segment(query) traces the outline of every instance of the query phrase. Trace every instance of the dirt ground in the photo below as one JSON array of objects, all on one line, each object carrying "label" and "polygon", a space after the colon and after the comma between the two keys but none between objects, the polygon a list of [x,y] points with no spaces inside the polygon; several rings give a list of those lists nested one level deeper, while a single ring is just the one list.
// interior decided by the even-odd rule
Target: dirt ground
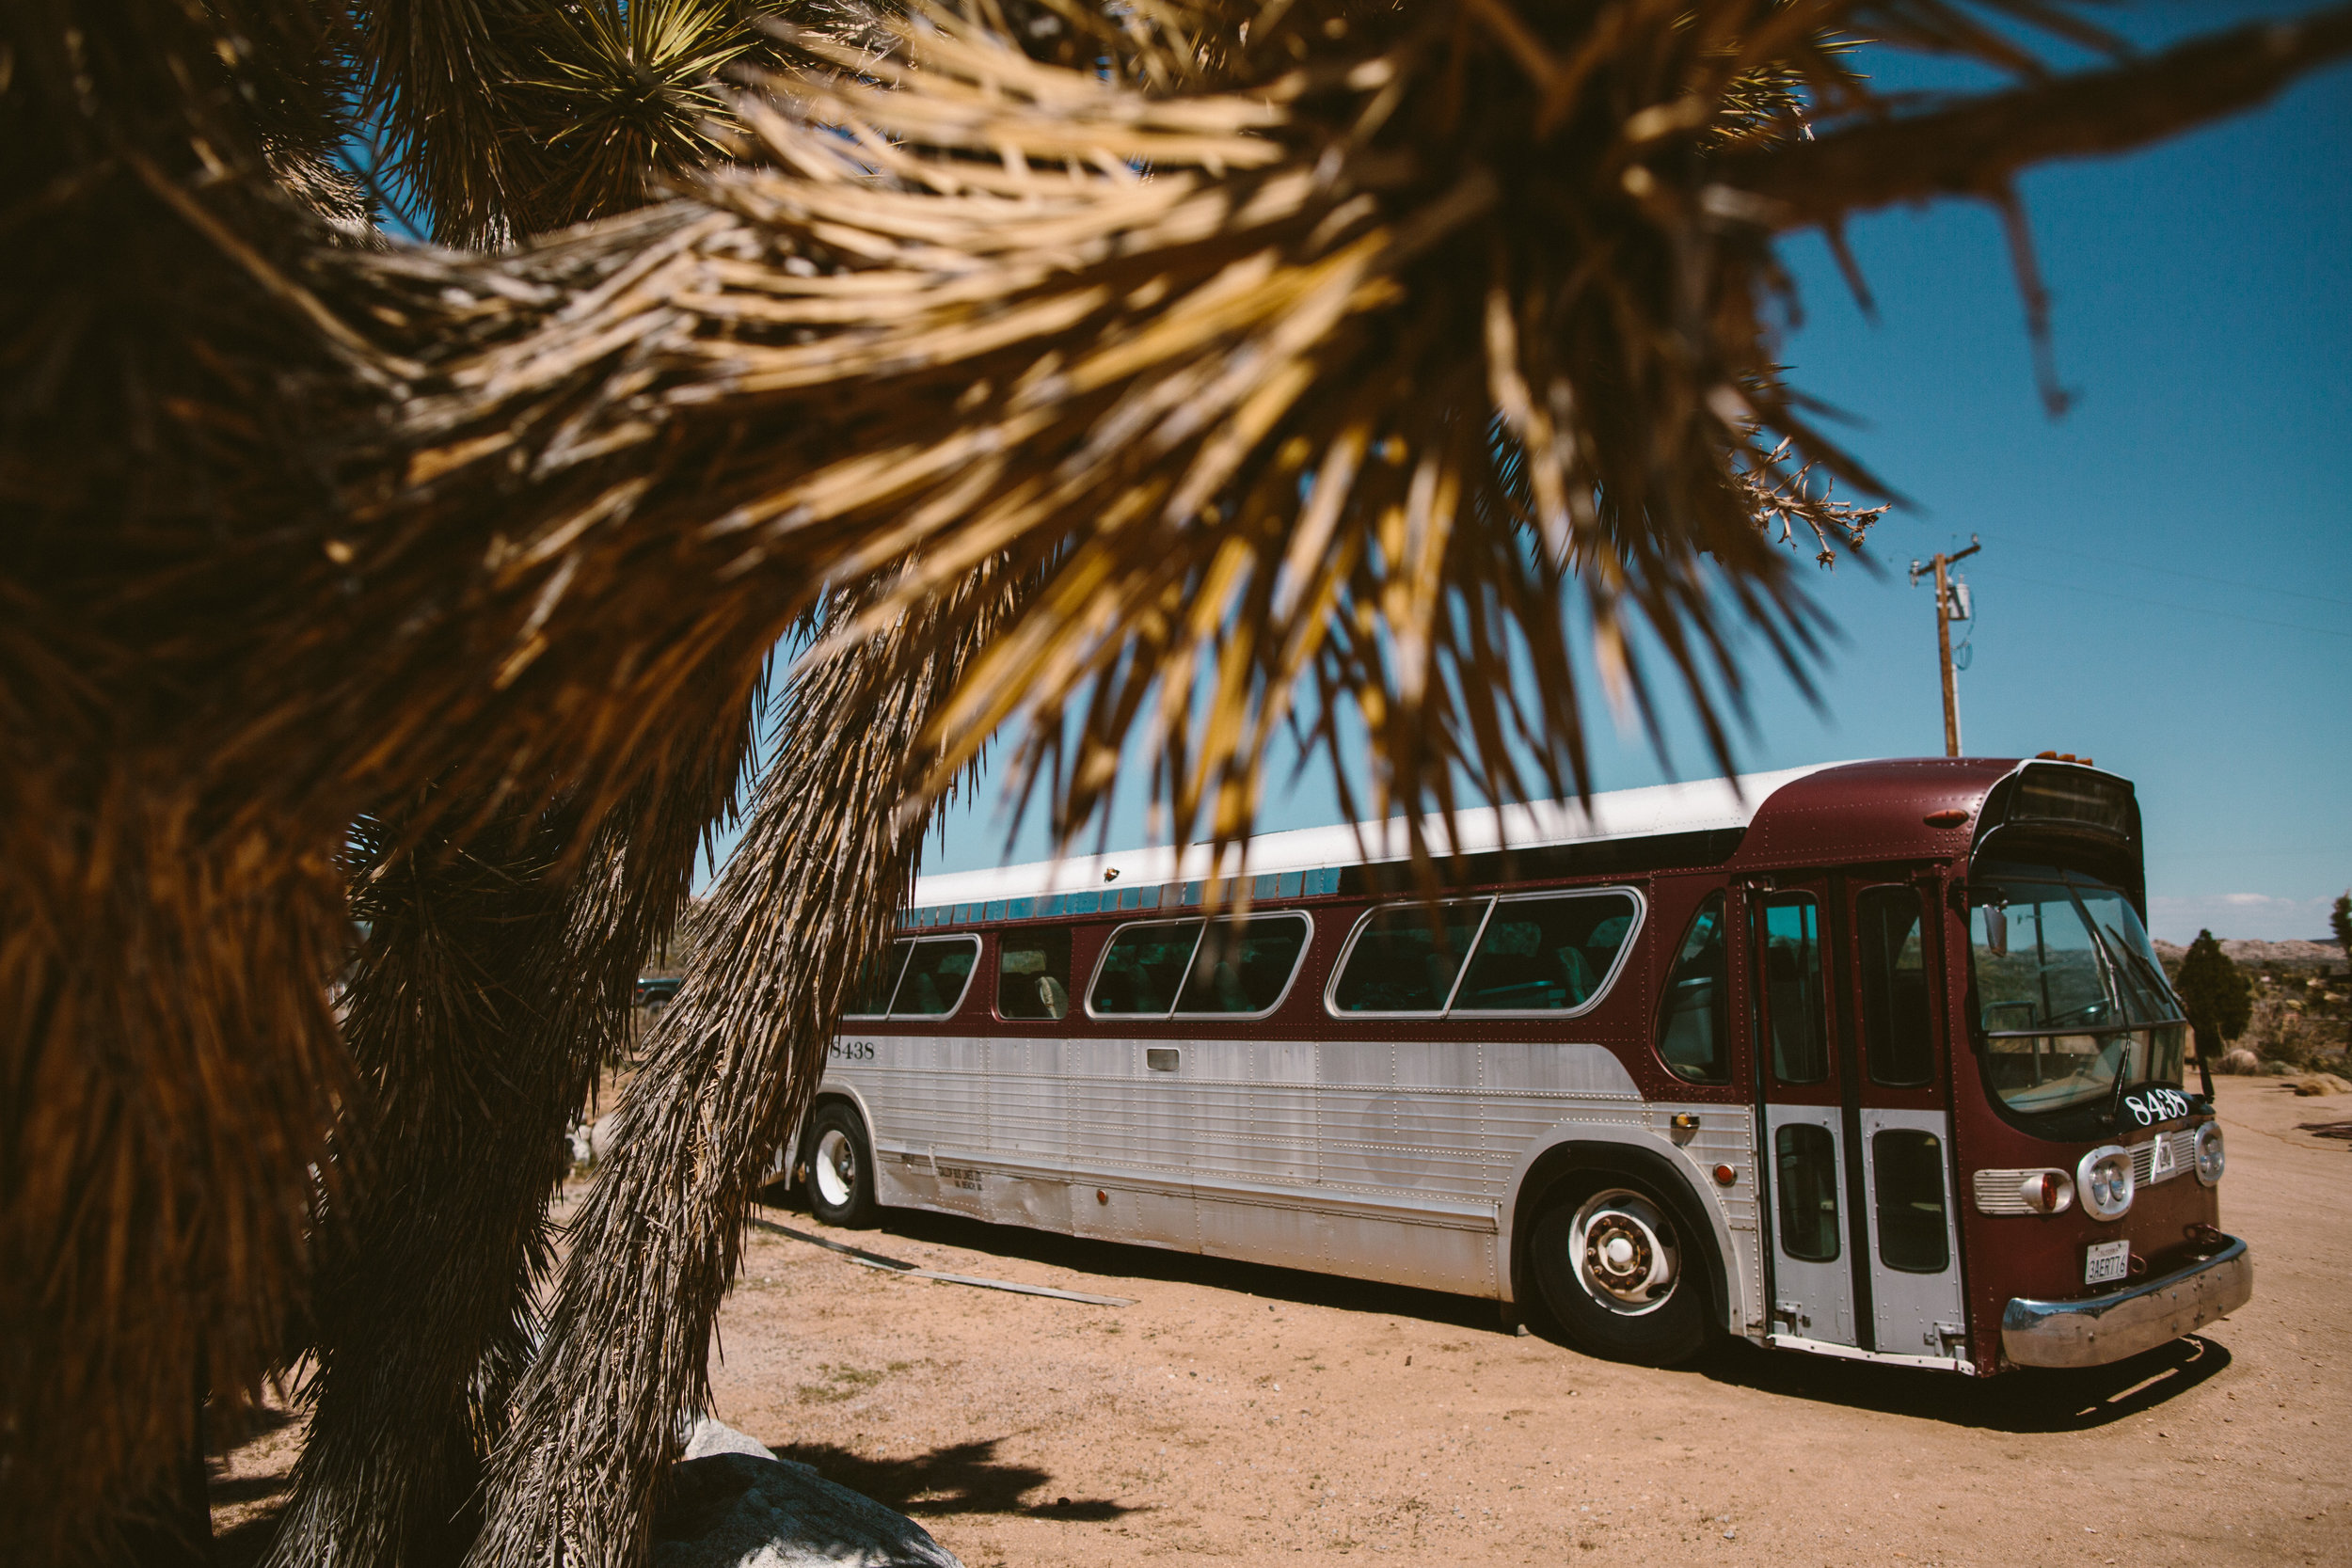
[{"label": "dirt ground", "polygon": [[[1180,1560],[1303,1563],[1391,1555],[1486,1563],[1626,1562],[2352,1564],[2352,1099],[2298,1099],[2262,1079],[2219,1084],[2231,1158],[2222,1223],[2250,1242],[2258,1272],[2253,1304],[2203,1335],[2097,1373],[2013,1373],[1987,1382],[1726,1346],[1697,1367],[1665,1371],[1616,1367],[1502,1328],[1493,1303],[899,1212],[875,1232],[821,1234],[928,1268],[1135,1299],[1107,1308],[906,1277],[761,1227],[722,1324],[714,1384],[720,1418],[841,1482],[914,1514],[971,1568]],[[214,1491],[224,1561],[246,1561],[276,1504],[299,1426],[289,1424],[223,1459]],[[775,1209],[770,1222],[818,1234],[807,1216]]]}]

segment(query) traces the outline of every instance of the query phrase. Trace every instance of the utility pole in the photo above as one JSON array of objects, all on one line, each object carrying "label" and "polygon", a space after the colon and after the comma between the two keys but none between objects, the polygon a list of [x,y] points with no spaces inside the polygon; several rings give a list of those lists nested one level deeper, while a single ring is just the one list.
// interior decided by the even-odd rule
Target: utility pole
[{"label": "utility pole", "polygon": [[1969,547],[1953,553],[1937,553],[1928,564],[1915,560],[1911,566],[1911,582],[1915,587],[1921,576],[1931,569],[1933,574],[1947,757],[1961,755],[1961,735],[1950,627],[1951,620],[1970,618],[1965,609],[1956,617],[1949,569],[1955,562],[1978,552],[1982,546],[1974,534]]}]

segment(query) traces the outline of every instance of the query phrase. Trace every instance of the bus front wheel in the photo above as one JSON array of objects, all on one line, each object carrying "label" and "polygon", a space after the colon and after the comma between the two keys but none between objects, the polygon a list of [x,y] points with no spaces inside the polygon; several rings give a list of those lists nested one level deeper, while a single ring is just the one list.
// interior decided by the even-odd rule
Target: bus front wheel
[{"label": "bus front wheel", "polygon": [[814,1216],[827,1225],[865,1229],[874,1225],[876,1206],[870,1148],[856,1112],[835,1101],[819,1107],[810,1124],[804,1192]]},{"label": "bus front wheel", "polygon": [[1705,1348],[1710,1337],[1704,1259],[1667,1202],[1622,1178],[1611,1176],[1575,1187],[1545,1211],[1533,1237],[1533,1273],[1545,1303],[1575,1348],[1602,1358],[1650,1366],[1669,1366],[1687,1360]]}]

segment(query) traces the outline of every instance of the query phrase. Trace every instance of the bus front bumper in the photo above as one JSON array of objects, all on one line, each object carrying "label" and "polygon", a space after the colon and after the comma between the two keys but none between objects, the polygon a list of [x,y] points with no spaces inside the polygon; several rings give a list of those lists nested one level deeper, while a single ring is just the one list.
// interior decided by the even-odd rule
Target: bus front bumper
[{"label": "bus front bumper", "polygon": [[2246,1243],[2230,1237],[2222,1249],[2202,1261],[2124,1291],[2077,1301],[2049,1301],[2011,1298],[2002,1316],[2002,1346],[2006,1358],[2015,1365],[2048,1368],[2078,1368],[2112,1363],[2169,1341],[2233,1312],[2251,1299],[2253,1270]]}]

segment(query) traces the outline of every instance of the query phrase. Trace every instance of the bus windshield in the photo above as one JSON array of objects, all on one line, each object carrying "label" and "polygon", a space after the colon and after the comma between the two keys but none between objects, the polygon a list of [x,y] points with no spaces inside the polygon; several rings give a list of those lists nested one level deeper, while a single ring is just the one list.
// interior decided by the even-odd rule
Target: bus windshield
[{"label": "bus windshield", "polygon": [[2074,1111],[2106,1103],[2122,1086],[2180,1084],[2186,1032],[2185,1019],[2132,905],[2122,892],[2085,876],[2045,865],[1999,864],[1980,867],[1969,885],[1972,985],[1992,1086],[2010,1111],[2032,1116]]}]

